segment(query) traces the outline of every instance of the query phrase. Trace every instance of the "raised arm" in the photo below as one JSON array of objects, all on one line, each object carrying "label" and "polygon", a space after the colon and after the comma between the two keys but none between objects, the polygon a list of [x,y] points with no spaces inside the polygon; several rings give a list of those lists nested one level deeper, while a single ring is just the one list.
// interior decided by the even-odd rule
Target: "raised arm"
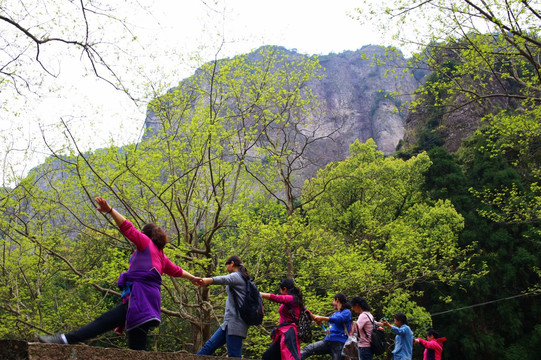
[{"label": "raised arm", "polygon": [[101,197],[97,197],[95,200],[98,205],[98,206],[97,210],[103,213],[107,213],[111,215],[117,226],[120,227],[126,220],[126,218],[111,207],[106,200]]},{"label": "raised arm", "polygon": [[442,346],[436,341],[428,341],[421,338],[418,338],[414,340],[414,343],[419,344],[419,343],[426,348],[437,350],[441,350],[442,348]]}]

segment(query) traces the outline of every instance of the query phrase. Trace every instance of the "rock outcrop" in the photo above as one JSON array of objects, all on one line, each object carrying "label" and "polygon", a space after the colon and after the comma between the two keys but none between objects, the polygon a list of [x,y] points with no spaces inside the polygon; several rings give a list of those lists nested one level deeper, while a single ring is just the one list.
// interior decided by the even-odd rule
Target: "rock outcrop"
[{"label": "rock outcrop", "polygon": [[0,359],[5,360],[116,360],[120,359],[141,360],[218,360],[227,359],[226,357],[208,356],[203,356],[181,352],[162,352],[140,351],[125,349],[120,349],[106,348],[83,345],[68,345],[50,344],[34,343],[17,340],[0,340]]},{"label": "rock outcrop", "polygon": [[[333,136],[333,141],[318,148],[314,155],[325,163],[344,159],[348,153],[349,145],[357,139],[363,142],[370,138],[374,139],[380,150],[387,154],[393,153],[398,143],[404,136],[404,122],[407,105],[413,93],[424,79],[426,73],[413,71],[407,67],[407,60],[397,55],[393,61],[386,59],[386,53],[389,49],[380,46],[370,45],[355,51],[348,51],[338,54],[331,54],[318,57],[322,67],[321,74],[325,76],[320,80],[310,82],[308,86],[318,97],[322,103],[322,108],[318,109],[324,116],[314,116],[320,123],[314,125],[323,133],[340,124],[340,131]],[[144,135],[155,133],[158,122],[155,114],[149,110],[145,125],[147,129],[153,129]],[[307,55],[298,54],[293,51],[285,50],[291,61]]]}]

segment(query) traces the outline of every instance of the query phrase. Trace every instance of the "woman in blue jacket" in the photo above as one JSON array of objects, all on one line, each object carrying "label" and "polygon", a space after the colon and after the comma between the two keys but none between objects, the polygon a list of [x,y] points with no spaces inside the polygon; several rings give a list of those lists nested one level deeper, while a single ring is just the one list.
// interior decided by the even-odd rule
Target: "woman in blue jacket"
[{"label": "woman in blue jacket", "polygon": [[340,360],[342,357],[341,353],[343,346],[347,339],[351,328],[351,323],[352,319],[350,309],[351,307],[347,300],[346,296],[342,293],[338,293],[334,296],[333,303],[334,308],[336,311],[329,317],[312,315],[312,318],[319,326],[323,321],[327,321],[329,325],[326,336],[323,340],[310,344],[301,350],[301,360],[303,360],[312,355],[316,355],[331,354],[333,360]]}]

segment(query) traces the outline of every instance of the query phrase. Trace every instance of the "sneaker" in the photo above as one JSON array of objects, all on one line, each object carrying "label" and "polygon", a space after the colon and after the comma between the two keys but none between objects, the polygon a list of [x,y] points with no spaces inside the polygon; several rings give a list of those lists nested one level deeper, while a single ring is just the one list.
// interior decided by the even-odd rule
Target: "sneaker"
[{"label": "sneaker", "polygon": [[56,335],[51,336],[47,335],[39,335],[38,338],[40,342],[44,343],[63,344],[67,344],[67,341],[65,341],[65,336],[62,334],[58,334]]}]

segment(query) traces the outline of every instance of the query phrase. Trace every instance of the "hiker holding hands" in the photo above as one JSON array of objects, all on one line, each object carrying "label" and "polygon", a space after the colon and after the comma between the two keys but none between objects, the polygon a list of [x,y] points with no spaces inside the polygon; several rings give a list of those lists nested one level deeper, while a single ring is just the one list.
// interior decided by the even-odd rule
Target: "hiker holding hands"
[{"label": "hiker holding hands", "polygon": [[244,338],[246,338],[249,326],[244,322],[236,308],[234,296],[238,296],[239,299],[244,299],[246,295],[246,282],[250,277],[246,268],[242,264],[242,260],[235,255],[228,258],[225,263],[226,269],[229,275],[198,279],[195,284],[200,287],[211,285],[226,285],[227,297],[223,322],[213,335],[203,346],[197,355],[213,355],[216,350],[225,344],[227,345],[228,357],[242,358],[242,345]]},{"label": "hiker holding hands", "polygon": [[407,318],[405,314],[401,313],[396,313],[394,316],[394,326],[390,324],[386,319],[380,323],[376,323],[379,325],[389,327],[394,334],[396,334],[395,339],[395,346],[393,350],[393,360],[412,360],[413,340],[413,333],[407,323]]},{"label": "hiker holding hands", "polygon": [[312,355],[316,355],[331,354],[332,360],[341,360],[342,356],[341,354],[344,344],[347,340],[352,321],[350,309],[351,307],[347,300],[346,296],[342,293],[338,293],[334,296],[333,305],[335,312],[329,317],[320,316],[316,315],[312,315],[312,319],[319,325],[321,325],[323,321],[327,321],[329,325],[327,336],[323,340],[310,344],[301,350],[301,360],[303,360]]},{"label": "hiker holding hands", "polygon": [[280,295],[260,292],[261,297],[274,302],[281,303],[278,311],[280,316],[279,325],[273,329],[271,336],[273,342],[262,356],[262,360],[271,360],[275,359],[288,360],[300,360],[300,344],[299,344],[297,323],[301,313],[304,308],[304,304],[301,290],[297,287],[292,279],[286,278],[279,283]]},{"label": "hiker holding hands", "polygon": [[184,278],[195,284],[199,284],[199,279],[171,262],[163,251],[169,240],[164,230],[155,224],[151,223],[144,225],[140,232],[134,225],[116,210],[111,207],[106,200],[99,196],[95,200],[98,205],[97,210],[104,214],[111,216],[122,234],[132,242],[136,248],[129,260],[129,269],[120,275],[117,283],[121,291],[121,304],[103,314],[95,320],[74,332],[52,336],[42,335],[38,337],[40,341],[46,343],[71,344],[88,340],[116,328],[118,332],[126,331],[130,350],[146,350],[147,335],[149,330],[159,325],[161,321],[161,294],[162,274]]}]

